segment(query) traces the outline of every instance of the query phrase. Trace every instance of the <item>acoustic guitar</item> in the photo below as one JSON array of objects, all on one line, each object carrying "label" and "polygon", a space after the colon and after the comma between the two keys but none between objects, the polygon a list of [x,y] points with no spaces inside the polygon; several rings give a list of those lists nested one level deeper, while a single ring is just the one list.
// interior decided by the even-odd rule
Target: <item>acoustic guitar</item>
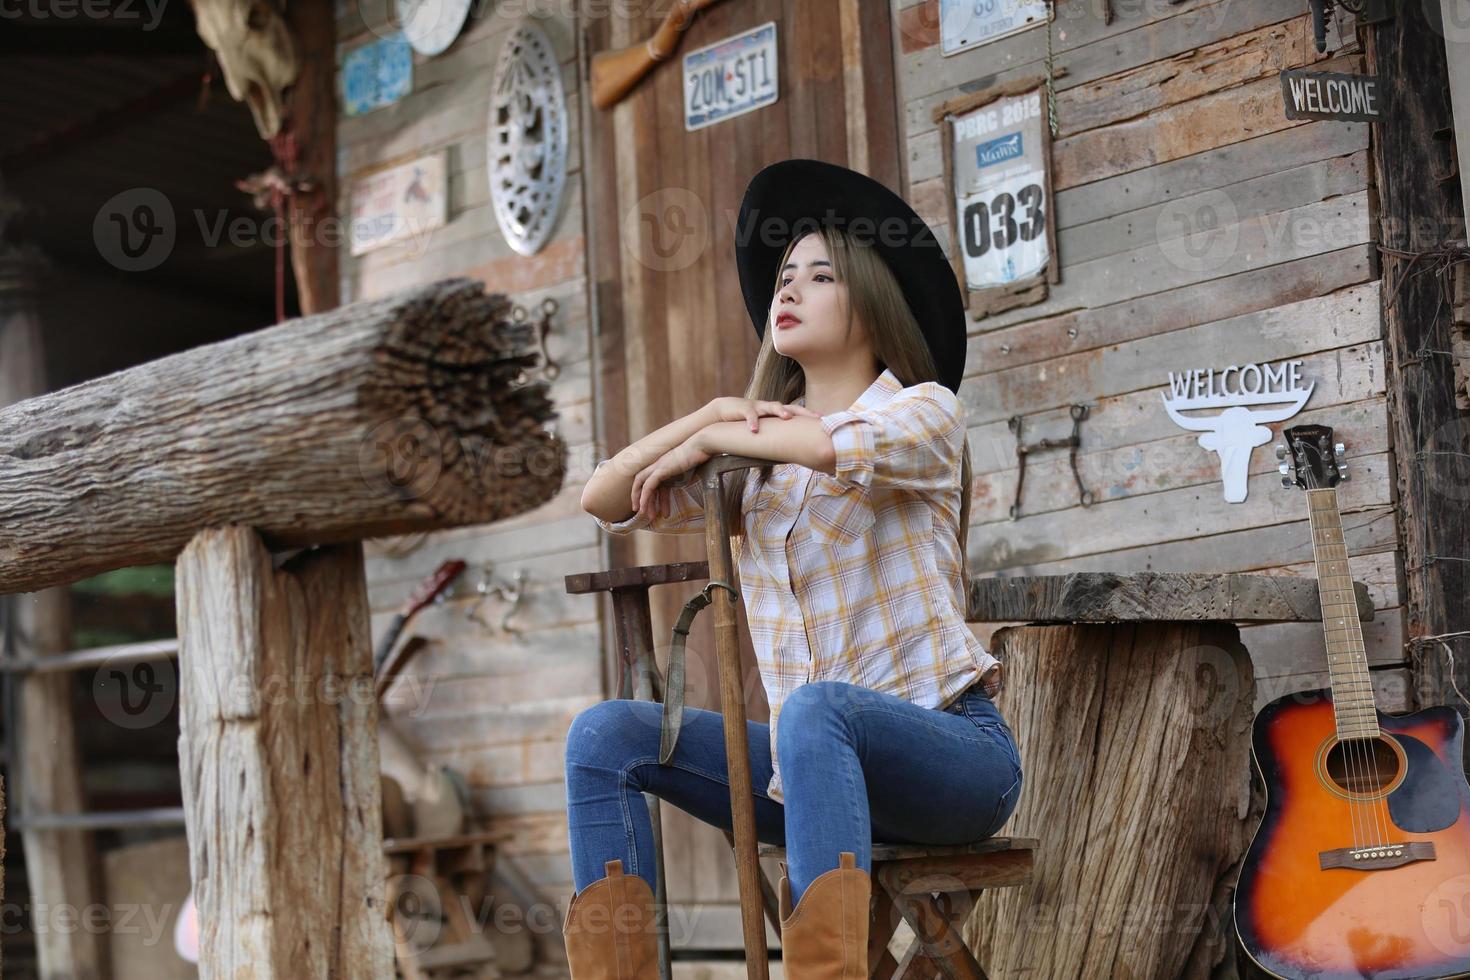
[{"label": "acoustic guitar", "polygon": [[1306,490],[1321,606],[1330,687],[1278,697],[1256,713],[1252,735],[1253,763],[1266,789],[1266,810],[1243,861],[1233,902],[1238,939],[1253,960],[1271,976],[1320,980],[1470,977],[1470,790],[1462,766],[1463,721],[1454,707],[1441,705],[1400,716],[1387,716],[1376,708],[1344,541],[1335,487],[1347,474],[1330,426],[1300,425],[1285,430],[1283,484]]}]

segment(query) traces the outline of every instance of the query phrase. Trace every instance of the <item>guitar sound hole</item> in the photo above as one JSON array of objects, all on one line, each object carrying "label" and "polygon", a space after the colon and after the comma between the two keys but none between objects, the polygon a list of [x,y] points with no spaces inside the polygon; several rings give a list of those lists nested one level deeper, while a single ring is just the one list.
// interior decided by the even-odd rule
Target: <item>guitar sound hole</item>
[{"label": "guitar sound hole", "polygon": [[1326,761],[1327,775],[1346,793],[1357,795],[1374,795],[1382,792],[1398,775],[1400,762],[1394,750],[1383,738],[1341,740],[1329,751]]}]

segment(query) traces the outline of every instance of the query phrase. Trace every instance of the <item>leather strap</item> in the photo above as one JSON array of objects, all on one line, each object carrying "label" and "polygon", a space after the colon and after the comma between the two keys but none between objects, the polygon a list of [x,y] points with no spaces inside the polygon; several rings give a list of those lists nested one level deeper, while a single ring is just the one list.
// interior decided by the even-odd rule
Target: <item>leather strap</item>
[{"label": "leather strap", "polygon": [[724,588],[739,602],[739,593],[725,581],[710,580],[702,591],[686,602],[673,629],[663,701],[659,765],[668,766],[681,730],[685,691],[685,649],[688,632],[697,613],[712,602],[712,588]]}]

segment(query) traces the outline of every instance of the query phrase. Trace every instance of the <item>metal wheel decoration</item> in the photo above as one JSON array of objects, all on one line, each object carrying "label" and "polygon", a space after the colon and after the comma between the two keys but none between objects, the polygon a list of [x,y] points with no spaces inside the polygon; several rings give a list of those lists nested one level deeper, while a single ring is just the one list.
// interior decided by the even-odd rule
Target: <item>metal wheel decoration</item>
[{"label": "metal wheel decoration", "polygon": [[558,60],[552,43],[541,27],[529,22],[516,28],[505,41],[496,66],[487,131],[487,155],[490,190],[497,221],[509,245],[522,255],[532,255],[542,248],[556,224],[564,186],[567,148],[567,109]]}]

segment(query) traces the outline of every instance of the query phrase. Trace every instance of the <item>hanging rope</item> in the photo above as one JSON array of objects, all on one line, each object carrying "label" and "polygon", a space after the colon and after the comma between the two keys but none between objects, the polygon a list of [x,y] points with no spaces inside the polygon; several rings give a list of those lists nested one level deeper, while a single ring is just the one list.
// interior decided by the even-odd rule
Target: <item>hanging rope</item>
[{"label": "hanging rope", "polygon": [[286,251],[290,240],[291,222],[295,197],[310,190],[312,185],[300,172],[300,153],[295,133],[287,125],[267,141],[275,163],[264,172],[236,182],[237,188],[252,194],[255,206],[262,208],[269,207],[275,216],[280,233],[275,246],[275,314],[277,323],[285,320],[285,279]]},{"label": "hanging rope", "polygon": [[1054,140],[1058,135],[1058,126],[1056,110],[1056,93],[1054,83],[1053,27],[1055,16],[1055,0],[1047,0],[1047,43],[1045,88],[1047,101],[1048,122],[1051,136]]},{"label": "hanging rope", "polygon": [[284,174],[284,179],[275,183],[271,188],[271,205],[281,232],[276,244],[276,269],[275,298],[276,322],[281,323],[285,318],[284,300],[285,284],[285,255],[291,227],[289,209],[296,191],[294,178],[299,169],[299,152],[294,131],[284,127],[270,142],[273,155]]}]

